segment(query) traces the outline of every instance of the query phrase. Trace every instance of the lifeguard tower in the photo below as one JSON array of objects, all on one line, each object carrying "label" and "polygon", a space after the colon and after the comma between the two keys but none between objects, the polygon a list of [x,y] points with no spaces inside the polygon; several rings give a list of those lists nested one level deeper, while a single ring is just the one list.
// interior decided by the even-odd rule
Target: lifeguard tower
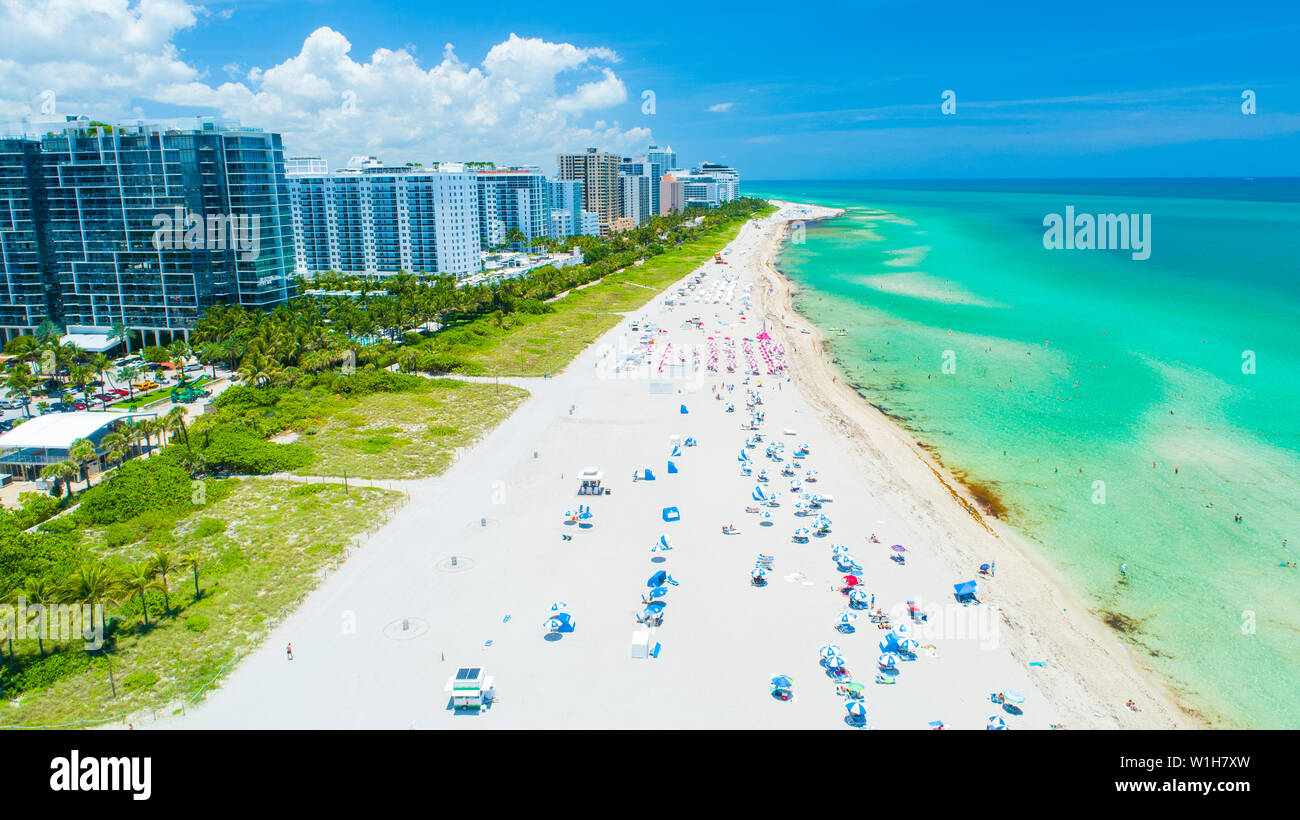
[{"label": "lifeguard tower", "polygon": [[459,669],[448,680],[444,690],[450,694],[452,708],[456,710],[476,710],[491,703],[494,678],[486,675],[482,667],[464,667]]},{"label": "lifeguard tower", "polygon": [[602,487],[603,472],[594,467],[588,467],[583,469],[579,476],[579,495],[604,495],[607,491]]}]

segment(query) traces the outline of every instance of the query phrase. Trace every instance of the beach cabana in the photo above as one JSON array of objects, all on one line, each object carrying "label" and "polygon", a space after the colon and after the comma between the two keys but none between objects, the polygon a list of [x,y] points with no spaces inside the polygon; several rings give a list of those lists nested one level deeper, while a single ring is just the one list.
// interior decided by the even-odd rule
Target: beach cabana
[{"label": "beach cabana", "polygon": [[976,596],[978,589],[977,581],[971,580],[954,585],[955,596],[958,601],[964,603],[978,600]]},{"label": "beach cabana", "polygon": [[676,506],[662,508],[662,517],[665,522],[674,522],[680,520],[680,512]]},{"label": "beach cabana", "polygon": [[680,404],[680,414],[687,414],[688,412],[687,406],[684,404]]},{"label": "beach cabana", "polygon": [[679,471],[674,461],[669,460],[667,463],[667,474],[677,474]]}]

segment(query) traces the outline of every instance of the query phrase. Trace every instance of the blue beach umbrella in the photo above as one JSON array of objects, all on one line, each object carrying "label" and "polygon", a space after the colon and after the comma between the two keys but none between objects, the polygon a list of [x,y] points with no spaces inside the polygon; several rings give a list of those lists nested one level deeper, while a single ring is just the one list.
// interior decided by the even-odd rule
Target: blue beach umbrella
[{"label": "blue beach umbrella", "polygon": [[562,622],[555,618],[551,618],[546,621],[544,625],[551,632],[558,632],[563,626]]},{"label": "blue beach umbrella", "polygon": [[755,487],[751,494],[752,499],[756,501],[763,501],[767,499],[767,495],[760,486],[755,486]]},{"label": "blue beach umbrella", "polygon": [[988,730],[1007,730],[1007,726],[1005,720],[999,716],[990,716],[987,727]]},{"label": "blue beach umbrella", "polygon": [[849,600],[856,604],[866,603],[869,598],[868,594],[864,591],[860,589],[854,588],[849,593]]},{"label": "blue beach umbrella", "polygon": [[825,666],[830,669],[839,669],[844,667],[845,661],[840,655],[835,654],[833,655],[823,656],[822,660]]},{"label": "blue beach umbrella", "polygon": [[779,675],[772,678],[770,682],[771,686],[778,689],[790,689],[793,685],[793,680],[789,676]]},{"label": "blue beach umbrella", "polygon": [[849,611],[844,611],[838,616],[838,621],[841,625],[850,626],[858,617],[856,613]]},{"label": "blue beach umbrella", "polygon": [[657,615],[661,613],[666,606],[666,603],[661,601],[653,601],[645,607],[645,614]]},{"label": "blue beach umbrella", "polygon": [[561,602],[557,601],[552,603],[549,610],[553,613],[563,612],[567,610],[567,605],[565,602]]},{"label": "blue beach umbrella", "polygon": [[848,552],[849,548],[844,544],[833,544],[832,550],[832,554],[837,556]]},{"label": "blue beach umbrella", "polygon": [[895,669],[899,661],[897,654],[887,652],[880,655],[878,659],[878,666],[883,670]]},{"label": "blue beach umbrella", "polygon": [[819,650],[822,657],[824,659],[831,656],[837,656],[841,654],[841,648],[837,645],[826,645]]},{"label": "blue beach umbrella", "polygon": [[661,586],[655,588],[651,590],[649,594],[651,598],[657,598],[662,597],[666,595],[668,591],[666,587]]},{"label": "blue beach umbrella", "polygon": [[866,707],[862,701],[854,699],[846,702],[846,708],[848,715],[856,719],[866,718]]},{"label": "blue beach umbrella", "polygon": [[1023,704],[1025,701],[1025,696],[1016,690],[1004,690],[1002,693],[1004,699],[1010,703],[1019,704]]}]

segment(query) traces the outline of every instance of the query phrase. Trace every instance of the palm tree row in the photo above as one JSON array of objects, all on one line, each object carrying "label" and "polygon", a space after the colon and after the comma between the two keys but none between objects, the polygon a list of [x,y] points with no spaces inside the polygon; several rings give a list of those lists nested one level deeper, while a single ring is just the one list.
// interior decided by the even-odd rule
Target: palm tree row
[{"label": "palm tree row", "polygon": [[[89,630],[95,630],[97,612],[133,597],[138,597],[145,628],[150,627],[147,593],[158,589],[164,596],[164,614],[171,615],[170,597],[172,578],[185,571],[193,572],[195,600],[200,596],[199,576],[200,556],[195,550],[178,555],[166,549],[159,549],[152,555],[142,560],[113,567],[103,562],[83,564],[59,586],[44,578],[29,577],[5,599],[12,603],[22,599],[28,607],[46,607],[57,604],[81,605],[90,607]],[[44,656],[43,640],[46,636],[45,615],[42,609],[38,616],[38,651]]]}]

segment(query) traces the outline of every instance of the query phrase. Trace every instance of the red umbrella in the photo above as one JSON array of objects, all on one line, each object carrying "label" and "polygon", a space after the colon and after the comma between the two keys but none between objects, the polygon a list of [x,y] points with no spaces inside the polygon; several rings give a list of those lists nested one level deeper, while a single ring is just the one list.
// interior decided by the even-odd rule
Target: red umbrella
[{"label": "red umbrella", "polygon": [[847,586],[851,587],[855,586],[859,584],[859,580],[856,576],[852,575],[847,575],[842,577]]}]

